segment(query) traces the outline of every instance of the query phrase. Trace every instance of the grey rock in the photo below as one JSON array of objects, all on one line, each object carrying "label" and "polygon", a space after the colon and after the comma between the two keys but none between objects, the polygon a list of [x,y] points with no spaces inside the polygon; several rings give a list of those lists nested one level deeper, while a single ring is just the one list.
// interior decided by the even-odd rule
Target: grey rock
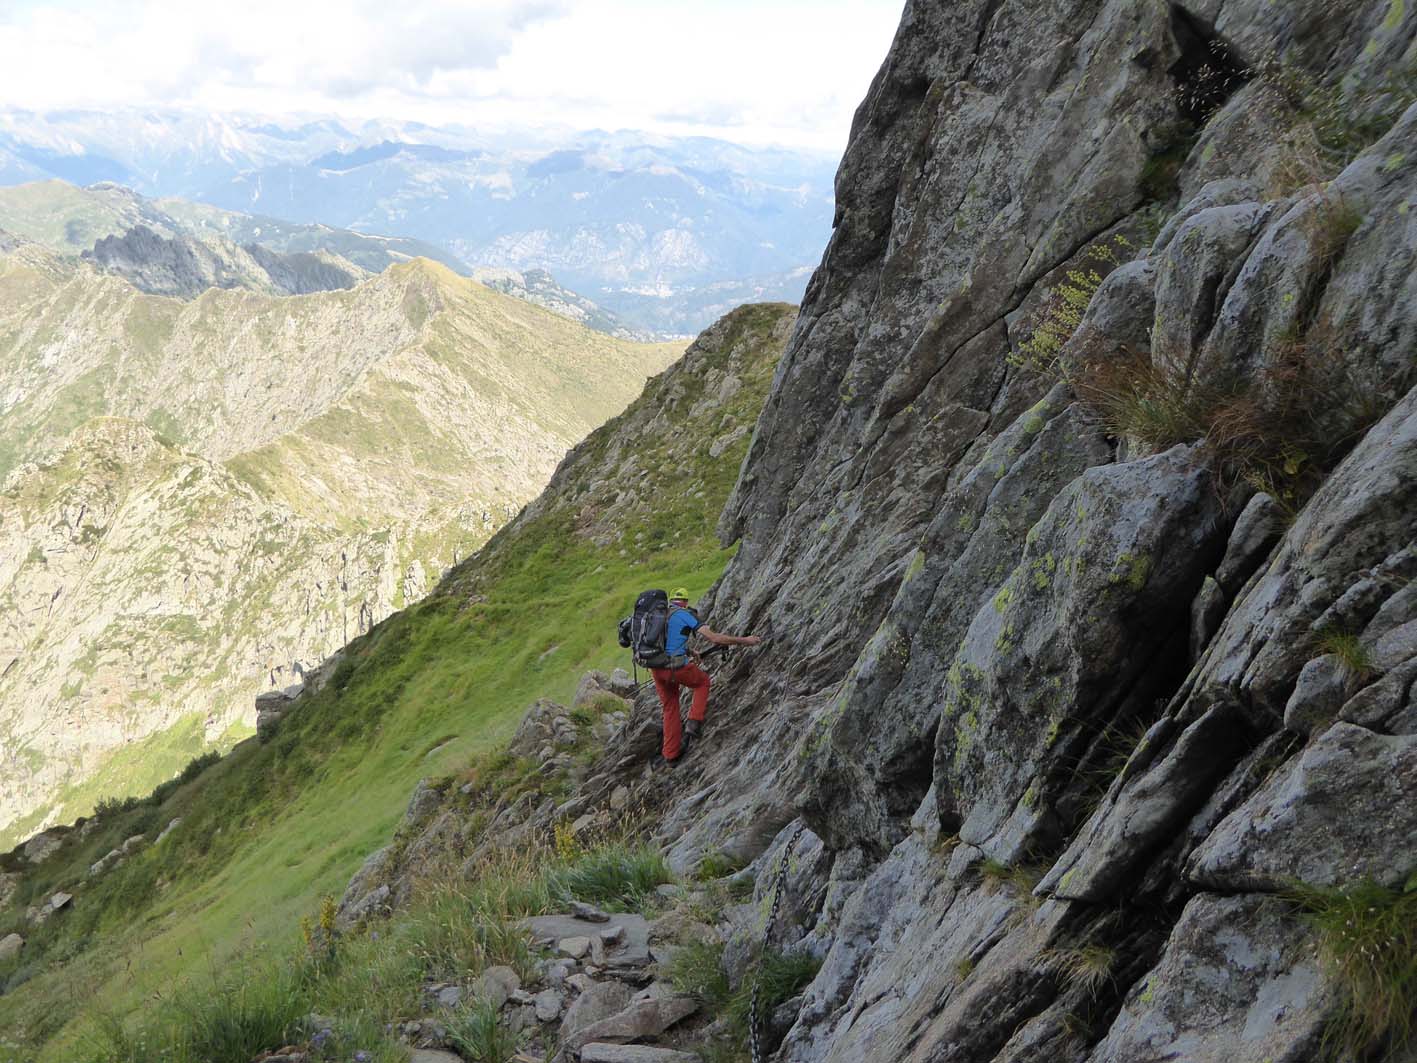
[{"label": "grey rock", "polygon": [[692,997],[676,996],[665,1000],[649,999],[632,1003],[623,1010],[584,1027],[569,1035],[563,1031],[562,1039],[563,1051],[573,1054],[588,1042],[606,1042],[623,1043],[657,1038],[672,1026],[698,1011],[698,1004]]},{"label": "grey rock", "polygon": [[429,817],[442,804],[443,796],[441,790],[432,785],[427,778],[419,780],[410,799],[404,818],[405,827],[416,826]]},{"label": "grey rock", "polygon": [[25,944],[25,939],[17,933],[10,933],[0,939],[0,962],[8,960],[19,954]]},{"label": "grey rock", "polygon": [[453,1008],[458,1006],[463,999],[464,991],[460,986],[453,985],[444,987],[437,992],[436,997],[437,1004],[444,1008]]},{"label": "grey rock", "polygon": [[573,901],[570,906],[570,913],[573,918],[587,922],[596,923],[609,923],[611,916],[605,912],[591,905],[578,901]]},{"label": "grey rock", "polygon": [[111,868],[122,862],[123,854],[119,849],[113,849],[97,861],[90,865],[88,877],[92,878],[100,875]]},{"label": "grey rock", "polygon": [[508,747],[510,752],[517,756],[530,757],[536,755],[540,749],[553,741],[557,733],[556,720],[568,721],[565,708],[543,697],[532,704],[525,713]]},{"label": "grey rock", "polygon": [[142,834],[131,836],[125,840],[120,847],[121,853],[126,856],[130,854],[145,844],[146,840]]},{"label": "grey rock", "polygon": [[1309,660],[1300,672],[1295,689],[1284,709],[1284,725],[1286,729],[1307,735],[1323,729],[1336,718],[1349,693],[1352,680],[1338,658],[1330,653]]},{"label": "grey rock", "polygon": [[639,1045],[625,1045],[609,1043],[591,1043],[583,1046],[579,1055],[580,1063],[698,1063],[701,1057],[681,1051],[659,1047]]},{"label": "grey rock", "polygon": [[537,1021],[545,1023],[554,1021],[559,1018],[563,1007],[563,996],[554,989],[546,989],[536,995],[534,1000],[535,1016]]},{"label": "grey rock", "polygon": [[472,993],[477,999],[490,1003],[494,1009],[500,1009],[510,1000],[511,996],[521,985],[519,978],[513,969],[502,964],[487,969],[477,978],[472,987]]},{"label": "grey rock", "polygon": [[1212,207],[1198,211],[1180,225],[1162,255],[1156,285],[1156,315],[1152,347],[1152,363],[1176,385],[1185,386],[1197,373],[1215,377],[1233,367],[1223,364],[1198,364],[1202,343],[1230,289],[1247,250],[1275,209],[1271,204],[1249,203]]},{"label": "grey rock", "polygon": [[1380,637],[1372,648],[1373,663],[1376,668],[1386,670],[1396,666],[1404,661],[1417,657],[1417,620],[1410,620],[1405,623],[1389,631]]},{"label": "grey rock", "polygon": [[56,851],[62,845],[64,838],[64,831],[50,829],[37,834],[28,839],[20,849],[27,863],[36,864],[41,863]]},{"label": "grey rock", "polygon": [[1224,557],[1214,576],[1228,596],[1236,594],[1283,534],[1285,522],[1282,506],[1270,495],[1260,491],[1249,500],[1232,529]]},{"label": "grey rock", "polygon": [[1368,878],[1388,887],[1400,886],[1417,862],[1417,735],[1384,736],[1342,721],[1333,725],[1221,823],[1212,835],[1191,855],[1186,874],[1194,881],[1213,889],[1279,891],[1295,880],[1328,888]]},{"label": "grey rock", "polygon": [[1339,714],[1340,718],[1368,729],[1393,734],[1410,734],[1412,730],[1403,728],[1399,717],[1405,707],[1410,711],[1413,705],[1413,690],[1417,677],[1417,657],[1398,666],[1356,694],[1345,703]]},{"label": "grey rock", "polygon": [[392,891],[388,884],[380,884],[347,907],[342,907],[337,916],[337,926],[347,928],[355,925],[365,918],[383,912],[389,907]]},{"label": "grey rock", "polygon": [[1334,999],[1317,964],[1307,930],[1285,902],[1274,898],[1246,896],[1220,898],[1203,895],[1189,902],[1156,967],[1133,988],[1103,1041],[1087,1056],[1089,1063],[1134,1063],[1139,1060],[1184,1059],[1191,1063],[1227,1063],[1236,1059],[1315,1059]]},{"label": "grey rock", "polygon": [[591,939],[586,936],[574,936],[562,939],[557,943],[558,950],[564,955],[576,959],[584,958],[591,949]]},{"label": "grey rock", "polygon": [[584,708],[589,706],[600,697],[613,693],[610,687],[610,678],[602,672],[596,671],[591,671],[584,674],[580,680],[571,704],[572,709]]},{"label": "grey rock", "polygon": [[[338,927],[346,929],[368,913],[389,894],[387,884],[382,881],[391,871],[392,846],[386,846],[373,852],[366,858],[348,884],[338,906],[336,918]],[[369,901],[370,896],[379,886],[384,886],[384,893],[377,901]]]},{"label": "grey rock", "polygon": [[606,685],[608,690],[619,697],[626,699],[634,698],[637,688],[634,678],[622,668],[616,668],[610,675]]},{"label": "grey rock", "polygon": [[629,788],[623,785],[618,785],[612,792],[609,801],[610,808],[614,811],[622,811],[629,805],[630,797],[630,792]]},{"label": "grey rock", "polygon": [[57,912],[69,906],[73,900],[73,895],[66,892],[61,891],[55,893],[49,898],[48,905],[51,911]]},{"label": "grey rock", "polygon": [[1228,606],[1228,600],[1220,583],[1214,578],[1206,576],[1192,603],[1190,617],[1190,660],[1196,660],[1217,630]]},{"label": "grey rock", "polygon": [[[560,1036],[563,1047],[583,1030],[611,1016],[622,1012],[630,1003],[631,991],[619,982],[613,982],[591,983],[580,994],[566,1011],[560,1030]],[[562,1059],[570,1055],[563,1052]]]},{"label": "grey rock", "polygon": [[167,825],[157,836],[154,840],[154,845],[159,844],[176,829],[182,822],[182,817],[174,817]]},{"label": "grey rock", "polygon": [[[1068,778],[1053,767],[1078,763],[1077,727],[1090,714],[1126,713],[1127,699],[1153,698],[1145,683],[1157,651],[1186,627],[1185,613],[1177,616],[1173,602],[1190,602],[1220,547],[1219,505],[1206,470],[1189,447],[1177,447],[1152,458],[1089,470],[1062,491],[1029,533],[1029,540],[1011,576],[974,618],[948,671],[935,754],[936,799],[941,822],[996,858],[1012,864],[1026,851],[1060,843],[1071,825],[1060,821],[1049,779]],[[1076,707],[1066,717],[1057,710],[1062,704]]]}]

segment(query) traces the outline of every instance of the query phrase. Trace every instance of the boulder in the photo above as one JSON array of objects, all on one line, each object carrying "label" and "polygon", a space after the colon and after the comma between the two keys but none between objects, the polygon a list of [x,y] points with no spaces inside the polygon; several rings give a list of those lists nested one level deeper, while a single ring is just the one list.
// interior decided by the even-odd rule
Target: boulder
[{"label": "boulder", "polygon": [[182,821],[182,817],[174,817],[167,825],[157,836],[154,840],[154,845],[159,844],[179,826]]},{"label": "boulder", "polygon": [[17,955],[23,948],[25,944],[25,939],[16,933],[11,933],[0,939],[0,963]]},{"label": "boulder", "polygon": [[296,684],[283,689],[266,692],[257,696],[255,700],[257,735],[263,741],[268,740],[275,732],[284,716],[292,709],[297,698],[303,689],[303,684]]},{"label": "boulder", "polygon": [[1192,603],[1190,626],[1190,660],[1196,660],[1219,627],[1228,603],[1224,590],[1216,579],[1207,576]]},{"label": "boulder", "polygon": [[64,831],[52,829],[34,835],[23,844],[21,851],[26,861],[32,864],[40,863],[55,852],[63,844]]},{"label": "boulder", "polygon": [[[567,1010],[560,1029],[560,1036],[563,1046],[575,1037],[582,1030],[624,1010],[630,1003],[631,991],[619,982],[592,982],[585,988]],[[562,1058],[575,1058],[563,1052]]]},{"label": "boulder", "polygon": [[605,912],[591,905],[578,901],[573,901],[570,907],[572,917],[581,920],[594,923],[606,923],[610,922],[610,916]]},{"label": "boulder", "polygon": [[640,1045],[625,1045],[609,1043],[590,1043],[582,1047],[579,1056],[581,1063],[700,1063],[700,1056],[666,1048]]},{"label": "boulder", "polygon": [[[389,873],[392,849],[389,845],[370,853],[352,878],[341,898],[336,917],[336,924],[341,929],[348,929],[369,913],[389,895],[389,887],[379,881]],[[371,899],[371,895],[380,887],[384,891],[380,897]]]},{"label": "boulder", "polygon": [[537,994],[534,999],[535,1014],[537,1021],[545,1023],[554,1021],[560,1016],[564,1003],[562,995],[553,988],[549,988]]},{"label": "boulder", "polygon": [[119,849],[113,849],[97,861],[90,865],[88,877],[95,877],[122,862],[123,854]]},{"label": "boulder", "polygon": [[633,677],[623,669],[617,668],[610,674],[607,684],[607,689],[612,693],[624,699],[632,699],[637,691],[637,686]]},{"label": "boulder", "polygon": [[573,959],[580,959],[586,956],[591,948],[591,938],[579,935],[561,939],[557,946],[560,953]]},{"label": "boulder", "polygon": [[501,1009],[509,1000],[514,992],[520,989],[521,981],[513,969],[503,965],[487,968],[473,984],[472,991],[475,997],[492,1005],[494,1009]]},{"label": "boulder", "polygon": [[427,778],[419,780],[411,797],[405,813],[404,822],[405,827],[416,826],[430,816],[439,806],[443,799],[443,791],[432,785]]},{"label": "boulder", "polygon": [[697,1011],[699,1006],[691,996],[677,996],[666,999],[646,999],[632,1003],[625,1009],[582,1028],[571,1035],[562,1034],[562,1044],[567,1051],[574,1052],[587,1043],[596,1041],[624,1043],[657,1038],[668,1029]]},{"label": "boulder", "polygon": [[552,744],[558,729],[555,722],[559,719],[568,722],[565,708],[546,698],[535,701],[526,711],[508,747],[513,756],[532,757],[545,746]]},{"label": "boulder", "polygon": [[572,710],[590,707],[598,698],[611,693],[609,677],[598,671],[591,671],[584,674],[579,682],[576,692],[572,699],[571,706]]}]

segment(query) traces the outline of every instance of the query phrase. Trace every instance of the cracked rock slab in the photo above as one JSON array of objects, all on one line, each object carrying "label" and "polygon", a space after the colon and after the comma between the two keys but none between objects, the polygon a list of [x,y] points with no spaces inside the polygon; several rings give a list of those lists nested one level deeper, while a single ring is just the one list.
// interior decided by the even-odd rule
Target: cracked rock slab
[{"label": "cracked rock slab", "polygon": [[1308,932],[1281,899],[1258,896],[1216,897],[1203,894],[1189,902],[1172,934],[1158,964],[1131,991],[1107,1035],[1088,1057],[1089,1063],[1138,1063],[1167,1060],[1191,1063],[1233,1063],[1239,1059],[1274,1063],[1307,1063],[1315,1058],[1334,999],[1317,965]]},{"label": "cracked rock slab", "polygon": [[1342,721],[1333,725],[1220,824],[1190,858],[1187,876],[1205,887],[1226,890],[1280,890],[1295,880],[1326,888],[1368,878],[1388,887],[1399,886],[1417,862],[1417,735],[1386,736]]}]

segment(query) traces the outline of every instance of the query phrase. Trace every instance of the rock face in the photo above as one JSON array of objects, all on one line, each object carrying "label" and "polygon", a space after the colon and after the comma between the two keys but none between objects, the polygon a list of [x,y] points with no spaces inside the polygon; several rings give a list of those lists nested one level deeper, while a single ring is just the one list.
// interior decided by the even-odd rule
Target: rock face
[{"label": "rock face", "polygon": [[[787,1015],[778,1061],[1313,1059],[1342,990],[1316,956],[1312,929],[1279,897],[1294,880],[1338,890],[1367,880],[1399,891],[1414,869],[1417,567],[1417,229],[1417,105],[1382,88],[1386,65],[1413,54],[1417,12],[1379,2],[1300,5],[1279,21],[1263,6],[1103,0],[1056,9],[982,2],[907,5],[896,43],[860,108],[840,173],[835,233],[810,287],[720,530],[739,550],[702,610],[716,627],[768,636],[716,666],[712,736],[667,783],[639,778],[635,724],[616,736],[581,791],[593,810],[616,794],[655,810],[674,867],[688,869],[713,850],[753,861],[759,892],[795,824],[808,826],[778,932],[824,959],[819,976]],[[1142,417],[1156,411],[1216,418],[1215,388],[1255,405],[1289,399],[1313,363],[1334,373],[1312,413],[1327,452],[1286,450],[1264,470],[1219,442],[1216,420],[1164,432]],[[1315,129],[1311,104],[1323,92],[1369,122],[1362,137]],[[1038,338],[1078,282],[1083,302],[1040,370]],[[1065,972],[1078,955],[1105,957],[1095,986]],[[727,954],[745,950],[762,923],[739,927]],[[1282,450],[1290,427],[1265,422],[1265,442]]]}]

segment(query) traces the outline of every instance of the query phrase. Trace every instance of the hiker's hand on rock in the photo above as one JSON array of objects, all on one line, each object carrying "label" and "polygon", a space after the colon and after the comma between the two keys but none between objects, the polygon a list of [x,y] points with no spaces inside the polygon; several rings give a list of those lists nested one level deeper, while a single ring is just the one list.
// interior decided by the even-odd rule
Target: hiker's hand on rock
[{"label": "hiker's hand on rock", "polygon": [[746,646],[755,646],[760,645],[762,641],[761,637],[753,635],[745,637],[742,644]]}]

